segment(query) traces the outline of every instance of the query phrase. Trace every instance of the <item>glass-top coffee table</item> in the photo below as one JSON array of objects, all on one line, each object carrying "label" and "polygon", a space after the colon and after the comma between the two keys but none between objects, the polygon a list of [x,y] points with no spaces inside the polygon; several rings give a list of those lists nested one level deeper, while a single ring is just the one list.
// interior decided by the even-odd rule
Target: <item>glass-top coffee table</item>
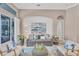
[{"label": "glass-top coffee table", "polygon": [[[21,52],[20,52],[19,56],[35,56],[35,55],[32,54],[34,47],[25,47],[21,49]],[[45,46],[48,52],[48,56],[55,56],[56,55],[56,47],[53,47],[53,46]],[[41,56],[46,56],[46,55],[41,55]],[[38,56],[36,55],[36,56]]]}]

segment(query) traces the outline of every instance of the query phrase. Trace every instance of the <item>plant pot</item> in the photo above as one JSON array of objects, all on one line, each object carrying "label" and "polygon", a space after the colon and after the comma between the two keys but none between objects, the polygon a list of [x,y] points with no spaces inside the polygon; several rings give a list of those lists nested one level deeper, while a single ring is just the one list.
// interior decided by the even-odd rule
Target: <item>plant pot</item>
[{"label": "plant pot", "polygon": [[24,39],[21,39],[20,42],[21,46],[25,45],[24,44]]}]

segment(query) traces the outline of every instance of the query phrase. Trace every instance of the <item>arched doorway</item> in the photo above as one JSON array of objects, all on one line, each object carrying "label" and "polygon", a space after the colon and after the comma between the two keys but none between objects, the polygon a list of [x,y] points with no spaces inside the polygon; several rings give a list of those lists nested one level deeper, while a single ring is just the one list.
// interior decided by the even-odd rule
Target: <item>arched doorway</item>
[{"label": "arched doorway", "polygon": [[58,16],[57,20],[58,18],[57,22],[58,20],[57,25],[57,36],[58,36],[60,40],[64,40],[64,18],[62,15]]}]

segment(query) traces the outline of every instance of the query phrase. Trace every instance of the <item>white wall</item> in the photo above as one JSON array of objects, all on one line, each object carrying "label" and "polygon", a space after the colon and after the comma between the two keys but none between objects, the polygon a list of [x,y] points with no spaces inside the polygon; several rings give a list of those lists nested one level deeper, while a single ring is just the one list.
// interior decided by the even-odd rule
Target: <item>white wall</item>
[{"label": "white wall", "polygon": [[78,42],[79,44],[79,5],[76,6],[72,8],[70,8],[66,11],[66,15],[65,26],[65,39],[75,41],[73,42]]},{"label": "white wall", "polygon": [[[57,19],[60,15],[64,15],[63,16],[65,20],[66,12],[65,10],[43,10],[37,9],[39,10],[33,9],[35,10],[29,9],[22,9],[24,10],[19,10],[19,17],[21,20],[21,29],[20,29],[22,34],[23,32],[24,34],[24,28],[23,30],[24,26],[23,28],[24,24],[23,25],[24,22],[23,21],[27,22],[26,21],[26,19],[25,18],[29,16],[42,16],[47,17],[52,19],[54,27],[53,30],[54,28],[53,32],[54,30],[54,35],[57,35],[57,31],[56,33],[57,29],[56,26],[57,28],[57,20],[59,19]],[[49,20],[49,22],[50,22],[50,21]],[[27,23],[25,23],[25,24],[26,24]]]},{"label": "white wall", "polygon": [[50,34],[52,37],[53,31],[53,20],[51,18],[40,16],[28,16],[30,17],[25,17],[24,21],[23,22],[24,33],[31,34],[31,24],[35,22],[47,23],[46,24],[46,34]]}]

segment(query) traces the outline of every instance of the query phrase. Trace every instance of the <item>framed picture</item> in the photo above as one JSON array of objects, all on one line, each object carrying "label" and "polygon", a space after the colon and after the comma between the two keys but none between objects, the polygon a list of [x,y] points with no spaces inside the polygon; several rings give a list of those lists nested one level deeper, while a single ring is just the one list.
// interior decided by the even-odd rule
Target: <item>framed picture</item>
[{"label": "framed picture", "polygon": [[34,22],[36,23],[32,23],[31,26],[31,32],[41,33],[43,33],[41,32],[46,33],[46,23],[40,23]]}]

